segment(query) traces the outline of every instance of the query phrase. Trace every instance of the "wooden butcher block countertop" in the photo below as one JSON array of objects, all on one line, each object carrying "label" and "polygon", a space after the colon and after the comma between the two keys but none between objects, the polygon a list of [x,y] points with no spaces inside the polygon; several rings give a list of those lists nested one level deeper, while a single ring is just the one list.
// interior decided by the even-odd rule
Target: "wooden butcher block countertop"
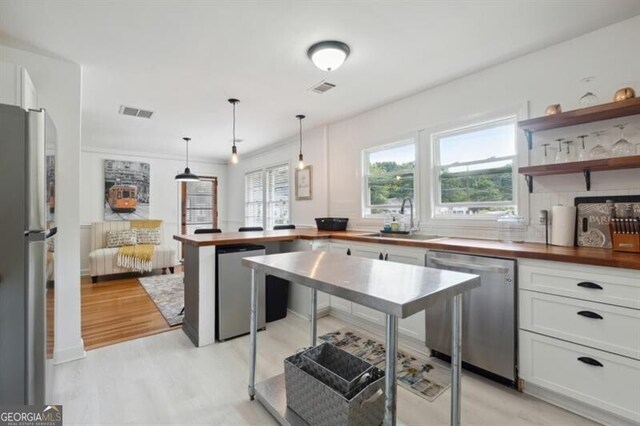
[{"label": "wooden butcher block countertop", "polygon": [[313,240],[320,239],[335,239],[367,243],[384,244],[430,249],[509,258],[525,258],[633,269],[640,270],[640,254],[616,252],[609,249],[578,247],[565,247],[549,246],[539,243],[505,243],[493,240],[485,240],[442,237],[428,240],[416,240],[397,238],[381,237],[365,231],[320,231],[313,229],[290,230],[255,232],[227,232],[216,234],[175,235],[174,239],[189,245],[200,246],[226,245],[248,243],[262,243],[284,241],[291,241],[299,239]]}]

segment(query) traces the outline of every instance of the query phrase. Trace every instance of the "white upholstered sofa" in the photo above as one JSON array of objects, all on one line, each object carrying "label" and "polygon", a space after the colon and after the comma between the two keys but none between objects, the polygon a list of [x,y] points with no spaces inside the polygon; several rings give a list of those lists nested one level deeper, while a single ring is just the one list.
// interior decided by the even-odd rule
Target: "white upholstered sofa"
[{"label": "white upholstered sofa", "polygon": [[[89,255],[90,271],[93,283],[97,282],[98,277],[107,275],[132,272],[128,269],[117,266],[117,260],[118,248],[106,248],[107,232],[128,229],[131,227],[130,221],[113,221],[111,222],[100,222],[92,223],[91,230],[91,250]],[[162,269],[165,274],[167,267],[173,274],[175,262],[175,249],[171,246],[165,244],[164,237],[164,227],[161,223],[160,232],[161,244],[155,247],[154,254],[152,261],[154,269]]]}]

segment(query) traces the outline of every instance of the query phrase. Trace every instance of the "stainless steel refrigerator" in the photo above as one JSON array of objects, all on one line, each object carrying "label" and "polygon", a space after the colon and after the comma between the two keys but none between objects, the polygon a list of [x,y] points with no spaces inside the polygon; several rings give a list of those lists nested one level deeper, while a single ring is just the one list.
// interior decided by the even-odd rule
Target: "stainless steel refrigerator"
[{"label": "stainless steel refrigerator", "polygon": [[25,110],[17,106],[0,105],[0,405],[45,404],[46,326],[46,287],[52,285],[54,266],[55,206],[55,128],[44,110]]}]

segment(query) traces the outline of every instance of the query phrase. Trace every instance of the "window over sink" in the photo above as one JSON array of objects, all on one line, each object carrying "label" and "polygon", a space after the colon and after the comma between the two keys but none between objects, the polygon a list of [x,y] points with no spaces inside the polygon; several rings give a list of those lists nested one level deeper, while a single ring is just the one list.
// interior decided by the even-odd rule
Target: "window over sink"
[{"label": "window over sink", "polygon": [[[368,217],[382,216],[388,213],[398,213],[404,198],[415,199],[416,153],[416,141],[412,138],[389,145],[373,148],[363,151],[363,216]],[[414,207],[418,204],[414,202]]]},{"label": "window over sink", "polygon": [[516,184],[516,117],[508,117],[463,128],[432,135],[433,166],[432,171],[433,217],[438,218],[470,217],[477,218],[494,218],[508,212],[517,212]]}]

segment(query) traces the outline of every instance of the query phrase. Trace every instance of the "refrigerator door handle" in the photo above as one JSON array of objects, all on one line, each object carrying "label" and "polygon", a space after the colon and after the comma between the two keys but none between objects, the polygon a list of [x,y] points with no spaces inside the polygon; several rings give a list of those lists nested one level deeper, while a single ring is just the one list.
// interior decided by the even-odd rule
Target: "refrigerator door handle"
[{"label": "refrigerator door handle", "polygon": [[27,297],[27,357],[26,361],[27,373],[27,405],[44,405],[45,390],[46,342],[46,295],[45,291],[46,267],[46,243],[44,239],[44,233],[33,233],[32,236],[41,235],[39,239],[30,240],[28,244],[28,263],[29,267],[26,297]]},{"label": "refrigerator door handle", "polygon": [[45,230],[47,226],[46,221],[46,186],[45,131],[45,112],[41,111],[29,110],[28,115],[27,156],[27,164],[26,177],[28,198],[27,217],[28,221],[27,230],[34,231]]}]

